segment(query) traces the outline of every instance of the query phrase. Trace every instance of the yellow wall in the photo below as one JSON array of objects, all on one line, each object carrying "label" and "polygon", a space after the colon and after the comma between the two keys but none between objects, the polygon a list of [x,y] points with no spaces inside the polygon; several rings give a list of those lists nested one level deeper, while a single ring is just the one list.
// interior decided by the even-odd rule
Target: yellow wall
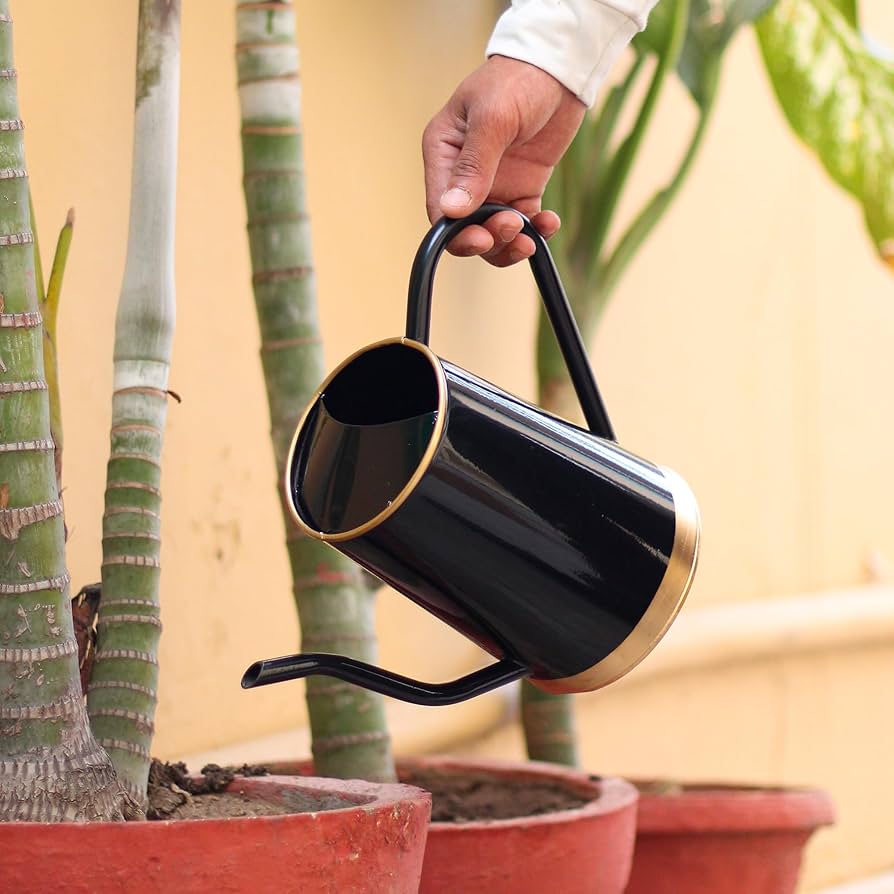
[{"label": "yellow wall", "polygon": [[[592,350],[593,362],[623,444],[684,474],[700,497],[705,547],[688,610],[867,583],[894,558],[889,459],[894,430],[887,391],[894,378],[894,299],[891,276],[874,259],[855,205],[829,185],[816,163],[791,137],[770,95],[750,33],[737,39],[727,65],[717,114],[694,176],[613,300]],[[169,758],[300,725],[304,714],[299,685],[243,693],[237,680],[252,659],[294,650],[297,638],[269,447],[241,199],[232,4],[214,0],[184,2],[180,175],[177,250],[178,325],[171,385],[184,399],[170,410],[164,474],[163,641],[157,752]],[[298,1],[310,194],[328,361],[401,329],[408,266],[424,228],[419,140],[424,123],[481,55],[494,3],[419,0],[345,4]],[[126,239],[136,2],[17,2],[13,4],[27,155],[45,256],[69,204],[77,208],[77,230],[63,299],[61,341],[66,433],[65,490],[73,581],[98,580],[114,311]],[[846,838],[832,839],[813,878],[829,880],[881,864],[883,844],[850,847],[870,822],[865,779],[853,780],[846,761],[868,761],[862,746],[874,738],[894,746],[894,731],[881,723],[885,673],[894,670],[890,645],[805,654],[787,671],[784,656],[716,672],[674,673],[581,700],[586,754],[592,769],[692,777],[707,773],[821,783],[846,804]],[[530,349],[537,305],[524,270],[492,272],[476,261],[445,261],[435,315],[435,348],[529,398],[534,388]],[[383,664],[441,679],[480,660],[476,650],[390,594],[380,599]],[[694,116],[685,93],[672,84],[658,114],[657,132],[636,171],[631,211],[670,171]],[[864,0],[864,19],[879,37],[894,45],[894,11],[887,0]],[[508,756],[520,747],[511,727],[480,747]],[[711,733],[702,719],[741,706],[743,720]],[[811,759],[810,736],[834,738],[820,763]],[[672,731],[673,743],[655,747],[658,728]],[[842,711],[856,727],[853,739],[841,725]],[[882,753],[865,770],[883,773]]]}]

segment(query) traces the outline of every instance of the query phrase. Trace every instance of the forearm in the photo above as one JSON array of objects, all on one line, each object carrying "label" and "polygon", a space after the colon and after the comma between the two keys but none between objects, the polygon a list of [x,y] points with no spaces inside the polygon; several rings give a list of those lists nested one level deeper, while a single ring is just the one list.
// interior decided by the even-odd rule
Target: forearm
[{"label": "forearm", "polygon": [[502,15],[495,28],[487,48],[487,56],[501,55],[531,63],[552,75],[587,105],[593,104],[602,81],[636,33],[645,27],[648,14],[658,0],[513,0],[511,8]]}]

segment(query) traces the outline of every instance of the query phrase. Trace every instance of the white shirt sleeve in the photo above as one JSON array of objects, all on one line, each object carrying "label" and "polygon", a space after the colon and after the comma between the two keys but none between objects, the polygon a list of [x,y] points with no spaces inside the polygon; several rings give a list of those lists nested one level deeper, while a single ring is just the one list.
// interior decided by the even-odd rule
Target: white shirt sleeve
[{"label": "white shirt sleeve", "polygon": [[502,55],[530,63],[548,72],[589,106],[593,106],[602,81],[636,33],[645,28],[648,14],[658,0],[512,0],[512,5],[499,19],[487,47],[487,56]]}]

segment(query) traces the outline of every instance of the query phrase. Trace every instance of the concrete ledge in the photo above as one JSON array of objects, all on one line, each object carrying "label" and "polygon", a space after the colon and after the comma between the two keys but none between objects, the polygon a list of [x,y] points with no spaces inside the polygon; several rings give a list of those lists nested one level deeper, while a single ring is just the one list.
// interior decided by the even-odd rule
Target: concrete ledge
[{"label": "concrete ledge", "polygon": [[634,671],[614,685],[631,685],[657,675],[800,653],[894,643],[894,586],[869,586],[691,609],[683,611],[661,643]]},{"label": "concrete ledge", "polygon": [[[782,598],[685,609],[658,647],[640,665],[612,687],[636,685],[671,673],[772,658],[776,656],[894,643],[894,587],[882,585],[796,595]],[[513,685],[459,705],[430,709],[387,699],[386,711],[396,753],[413,754],[444,752],[491,732],[512,719],[515,713],[517,686]],[[191,768],[211,761],[220,764],[303,757],[310,754],[308,729],[301,728],[202,751],[185,759]]]}]

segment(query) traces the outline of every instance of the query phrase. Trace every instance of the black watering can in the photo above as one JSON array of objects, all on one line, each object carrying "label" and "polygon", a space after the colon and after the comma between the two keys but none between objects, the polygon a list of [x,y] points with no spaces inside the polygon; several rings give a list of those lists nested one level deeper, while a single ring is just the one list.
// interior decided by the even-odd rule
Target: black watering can
[{"label": "black watering can", "polygon": [[627,673],[657,644],[680,609],[693,579],[699,543],[699,516],[694,496],[680,476],[618,447],[566,297],[545,241],[526,218],[522,229],[537,245],[530,263],[590,431],[548,413],[437,357],[428,346],[433,277],[440,254],[459,231],[507,208],[489,203],[462,220],[441,219],[421,243],[411,272],[406,336],[375,343],[350,356],[323,382],[300,421],[287,459],[286,495],[298,525],[309,536],[328,543],[498,658],[497,662],[457,680],[439,685],[420,682],[344,656],[312,652],[253,663],[241,680],[246,688],[317,674],[335,677],[403,700],[428,705],[455,703],[524,676],[550,692],[581,692],[600,688]]}]

